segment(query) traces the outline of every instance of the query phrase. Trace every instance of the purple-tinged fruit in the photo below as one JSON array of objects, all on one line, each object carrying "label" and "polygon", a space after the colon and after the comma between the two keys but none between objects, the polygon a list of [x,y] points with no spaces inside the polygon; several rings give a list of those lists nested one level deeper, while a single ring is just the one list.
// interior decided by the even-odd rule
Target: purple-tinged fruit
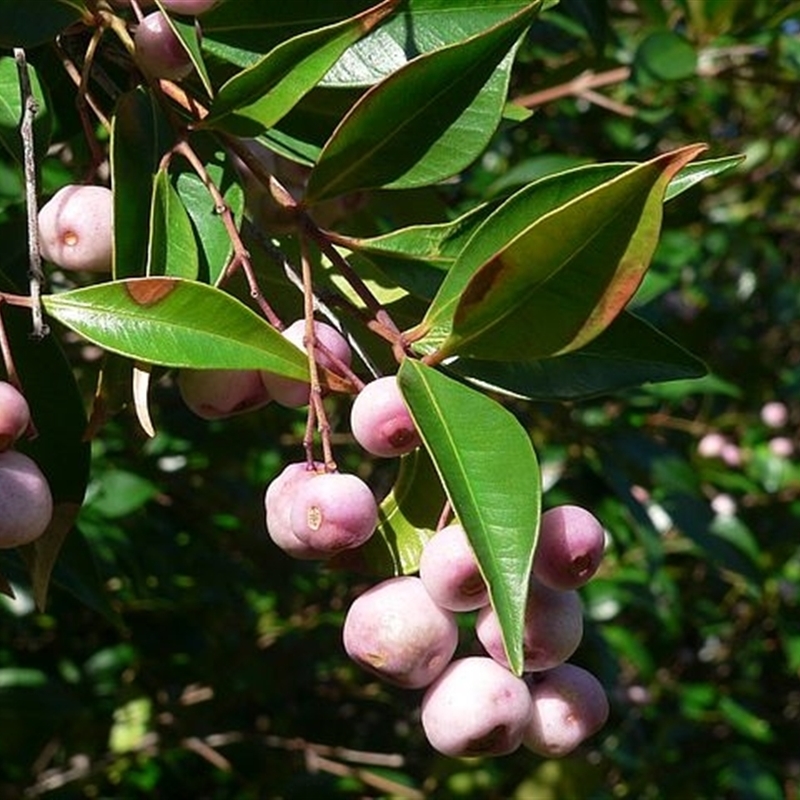
[{"label": "purple-tinged fruit", "polygon": [[377,504],[370,488],[357,476],[344,473],[323,473],[315,476],[298,487],[293,499],[290,512],[291,529],[295,536],[308,547],[332,555],[340,551],[358,547],[366,542],[373,534],[377,526],[378,512]]},{"label": "purple-tinged fruit", "polygon": [[193,66],[188,53],[179,39],[172,29],[166,16],[160,11],[155,11],[144,17],[135,31],[134,38],[136,58],[143,69],[153,77],[171,80],[181,80],[192,72]]},{"label": "purple-tinged fruit", "polygon": [[[524,671],[537,671],[550,669],[566,661],[575,651],[580,643],[583,633],[582,605],[577,590],[560,591],[554,590],[532,579],[530,583],[526,607],[523,636]],[[476,632],[479,640],[490,656],[503,666],[509,667],[504,647],[498,618],[490,605],[480,610],[476,622]]]},{"label": "purple-tinged fruit", "polygon": [[27,401],[19,390],[8,382],[0,381],[0,451],[4,451],[13,445],[26,431],[30,423],[30,411]]},{"label": "purple-tinged fruit", "polygon": [[593,674],[582,668],[572,664],[563,664],[553,669],[529,676],[529,689],[532,702],[532,715],[523,735],[523,744],[532,751],[544,757],[561,757],[571,752],[586,739],[602,728],[609,715],[609,703],[603,686]]},{"label": "purple-tinged fruit", "polygon": [[575,589],[585,584],[596,572],[601,562],[605,545],[605,532],[599,521],[586,509],[573,505],[562,505],[548,510],[542,515],[539,537],[533,563],[533,574],[537,580],[551,588],[561,590]]},{"label": "purple-tinged fruit", "polygon": [[476,558],[463,527],[459,524],[452,524],[442,529],[426,542],[421,553],[419,568],[419,575],[426,589],[436,603],[444,608],[459,612],[472,611],[486,606],[489,602],[488,589],[480,571]]},{"label": "purple-tinged fruit", "polygon": [[379,457],[396,457],[416,449],[421,443],[420,437],[398,385],[396,377],[392,375],[379,378],[365,385],[353,402],[350,419],[352,433],[357,442],[368,452]]},{"label": "purple-tinged fruit", "polygon": [[192,412],[204,419],[210,420],[224,418],[256,409],[268,403],[270,398],[261,380],[260,372],[256,370],[198,369],[184,369],[179,372],[177,383],[182,399]]},{"label": "purple-tinged fruit", "polygon": [[162,0],[162,6],[168,11],[184,15],[199,15],[204,13],[212,8],[217,4],[219,0]]},{"label": "purple-tinged fruit", "polygon": [[70,184],[59,189],[52,198],[43,205],[38,214],[38,224],[41,255],[44,259],[65,270],[72,271],[105,272],[111,270],[113,246],[113,195],[109,189],[101,186]]},{"label": "purple-tinged fruit", "polygon": [[441,674],[454,654],[458,639],[458,629],[454,614],[436,605],[426,591],[419,578],[411,576],[401,576],[382,581],[357,597],[347,612],[343,630],[344,647],[350,658],[365,669],[392,684],[409,689],[425,687]]},{"label": "purple-tinged fruit", "polygon": [[52,518],[53,506],[52,494],[46,478],[39,467],[31,458],[15,450],[0,452],[0,548],[11,548],[30,543],[38,538],[44,533]]},{"label": "purple-tinged fruit", "polygon": [[429,742],[437,751],[452,757],[498,756],[512,753],[522,744],[523,735],[530,722],[532,707],[530,693],[525,682],[490,658],[474,656],[453,661],[436,681],[427,690],[422,700],[421,719],[423,730]]}]

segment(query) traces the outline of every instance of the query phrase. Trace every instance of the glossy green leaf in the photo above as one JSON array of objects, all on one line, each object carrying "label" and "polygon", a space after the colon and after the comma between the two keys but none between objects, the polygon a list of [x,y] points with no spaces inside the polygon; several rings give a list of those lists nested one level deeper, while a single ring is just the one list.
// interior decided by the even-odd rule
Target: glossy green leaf
[{"label": "glossy green leaf", "polygon": [[664,30],[655,32],[646,37],[637,50],[635,61],[636,70],[643,70],[650,77],[660,82],[665,81],[688,79],[695,75],[697,68],[697,53],[693,44],[675,31]]},{"label": "glossy green leaf", "polygon": [[510,664],[515,672],[521,673],[523,660],[522,635],[529,578],[538,530],[541,506],[541,483],[537,458],[527,433],[511,413],[492,399],[412,359],[406,359],[397,374],[401,389],[458,518],[465,528],[490,591],[491,601],[499,619]]},{"label": "glossy green leaf", "polygon": [[665,202],[673,199],[707,178],[721,174],[742,164],[745,160],[745,155],[735,155],[701,161],[685,165],[670,182],[664,198]]},{"label": "glossy green leaf", "polygon": [[[0,144],[21,164],[23,160],[20,126],[22,118],[22,103],[19,82],[18,67],[13,57],[0,55]],[[32,93],[37,105],[33,123],[35,156],[38,163],[46,154],[52,130],[52,116],[50,112],[50,103],[44,88],[39,80],[38,72],[32,64],[27,64]]]},{"label": "glossy green leaf", "polygon": [[160,169],[154,181],[151,214],[151,232],[148,251],[147,276],[166,276],[196,279],[198,275],[198,252],[191,221],[179,195],[172,183],[167,169]]},{"label": "glossy green leaf", "polygon": [[655,158],[578,197],[537,220],[477,270],[458,300],[450,335],[441,348],[440,355],[460,354],[495,360],[530,360],[578,349],[603,331],[623,309],[640,283],[657,244],[663,213],[663,199],[668,183],[680,168],[705,148],[697,144]]},{"label": "glossy green leaf", "polygon": [[[367,91],[345,117],[326,144],[308,180],[307,197],[312,202],[359,189],[378,187],[403,188],[433,183],[451,176],[467,166],[482,152],[500,121],[506,98],[515,45],[539,8],[538,1],[502,23],[481,34],[416,58]],[[397,109],[404,109],[404,117],[398,118]]]},{"label": "glossy green leaf", "polygon": [[[31,312],[19,307],[3,306],[3,319],[24,392],[30,406],[37,437],[19,441],[16,447],[34,459],[47,477],[54,500],[54,513],[52,522],[42,537],[20,549],[29,570],[34,597],[38,608],[44,608],[52,570],[60,550],[78,514],[88,480],[90,451],[88,442],[84,440],[86,417],[82,399],[69,364],[53,336],[49,335],[39,340],[31,338]],[[0,274],[0,289],[13,291],[14,287]]]},{"label": "glossy green leaf", "polygon": [[401,458],[399,473],[390,493],[381,502],[379,508],[379,521],[376,534],[362,547],[344,554],[337,559],[337,564],[383,577],[410,574],[417,571],[423,546],[434,533],[446,499],[445,493],[429,455],[423,447]]},{"label": "glossy green leaf", "polygon": [[57,35],[72,24],[88,16],[85,3],[80,0],[33,0],[0,0],[0,47],[6,48],[19,47],[32,47],[54,40]]},{"label": "glossy green leaf", "polygon": [[200,78],[202,84],[209,97],[213,96],[214,91],[205,64],[200,45],[199,29],[194,22],[185,22],[178,19],[165,10],[160,0],[156,0],[157,5],[168,21],[170,27],[189,57],[195,70]]},{"label": "glossy green leaf", "polygon": [[[233,247],[230,236],[209,192],[200,179],[193,171],[185,171],[178,174],[176,185],[177,192],[190,218],[199,243],[200,278],[216,286],[223,277],[233,251]],[[206,168],[212,179],[223,194],[223,198],[230,209],[237,226],[241,223],[244,207],[244,194],[240,183],[232,179],[231,169],[212,161],[206,161]]]},{"label": "glossy green leaf", "polygon": [[301,380],[308,379],[307,357],[292,345],[263,319],[229,294],[202,283],[165,277],[121,280],[87,287],[44,297],[46,312],[88,340],[108,350],[139,361],[173,367],[245,369],[261,369]]},{"label": "glossy green leaf", "polygon": [[308,32],[282,43],[257,62],[237,74],[222,86],[203,125],[222,129],[240,135],[255,136],[275,125],[309,91],[319,82],[347,48],[392,12],[399,0],[385,0],[377,5],[340,23]]},{"label": "glossy green leaf", "polygon": [[150,238],[151,200],[154,189],[154,179],[159,169],[161,158],[173,144],[173,134],[157,100],[149,91],[141,87],[120,96],[112,124],[111,147],[111,178],[114,197],[114,254],[113,273],[116,278],[144,276],[148,263],[148,245]]},{"label": "glossy green leaf", "polygon": [[447,371],[483,389],[519,399],[532,400],[581,400],[649,383],[700,378],[707,374],[704,364],[679,345],[641,319],[624,311],[596,338],[580,349],[557,357],[525,362],[503,362],[464,358],[448,362]]}]

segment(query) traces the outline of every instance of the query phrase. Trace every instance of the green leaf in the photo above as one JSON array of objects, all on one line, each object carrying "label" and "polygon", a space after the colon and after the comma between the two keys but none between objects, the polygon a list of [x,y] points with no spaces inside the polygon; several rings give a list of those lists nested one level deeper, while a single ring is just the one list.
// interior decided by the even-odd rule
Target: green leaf
[{"label": "green leaf", "polygon": [[451,176],[467,166],[482,152],[500,121],[505,103],[515,44],[538,10],[540,2],[534,2],[509,19],[485,32],[444,48],[417,57],[366,92],[346,116],[325,145],[317,164],[309,176],[307,198],[312,202],[360,189],[378,187],[405,188],[433,183]]},{"label": "green leaf", "polygon": [[679,172],[670,182],[663,201],[668,202],[707,178],[721,174],[745,162],[745,155],[733,155],[725,157],[705,160],[686,165]]},{"label": "green leaf", "polygon": [[282,43],[257,62],[237,74],[222,86],[203,125],[214,128],[222,128],[237,135],[255,136],[274,126],[309,91],[319,82],[347,48],[392,12],[399,0],[385,0],[377,5],[340,23],[308,32]]},{"label": "green leaf", "polygon": [[195,70],[200,78],[202,84],[209,97],[213,97],[213,88],[203,59],[197,25],[192,21],[191,23],[180,21],[166,11],[161,1],[156,0],[156,4],[167,20],[170,27],[189,57]]},{"label": "green leaf", "polygon": [[417,571],[422,550],[425,543],[434,533],[446,499],[445,493],[429,455],[424,448],[420,448],[402,457],[398,476],[392,489],[379,505],[379,521],[376,533],[366,544],[354,551],[348,552],[337,559],[338,565],[385,577],[409,574]]},{"label": "green leaf", "polygon": [[63,324],[103,348],[139,361],[172,367],[246,369],[261,369],[300,380],[308,380],[307,357],[262,318],[229,294],[204,284],[177,278],[162,277],[119,280],[43,297],[45,310]]},{"label": "green leaf", "polygon": [[35,0],[35,2],[15,0],[0,0],[0,47],[6,48],[21,47],[33,47],[54,40],[59,33],[77,21],[88,17],[85,3],[80,0]]},{"label": "green leaf", "polygon": [[124,278],[144,275],[148,264],[148,244],[150,240],[151,200],[154,190],[154,179],[159,169],[161,158],[173,144],[173,133],[156,99],[149,91],[141,87],[120,96],[112,124],[111,147],[111,179],[114,198],[114,254],[113,273],[115,278]]},{"label": "green leaf", "polygon": [[[13,57],[0,56],[0,143],[21,165],[23,161],[22,142],[20,132],[20,126],[22,118],[22,105],[17,64]],[[28,64],[28,69],[32,93],[37,105],[33,123],[35,156],[38,164],[46,154],[52,131],[52,118],[49,99],[33,65]]]},{"label": "green leaf", "polygon": [[634,294],[651,260],[660,233],[664,194],[670,179],[705,147],[694,145],[657,157],[576,198],[541,217],[476,270],[457,302],[451,333],[439,351],[439,357],[459,354],[494,360],[530,360],[578,349],[593,339],[613,321]]},{"label": "green leaf", "polygon": [[[37,462],[47,478],[54,500],[53,520],[43,536],[20,550],[29,570],[35,602],[41,610],[45,606],[51,573],[60,550],[78,514],[88,480],[90,451],[88,442],[84,440],[86,417],[81,396],[70,366],[53,336],[37,339],[31,338],[31,312],[18,307],[3,306],[3,319],[25,396],[29,404],[37,437],[19,441],[16,447]],[[13,286],[0,272],[0,289],[14,291]]]},{"label": "green leaf", "polygon": [[147,276],[161,275],[191,279],[196,279],[198,275],[198,252],[191,221],[178,193],[171,183],[169,174],[166,169],[160,169],[154,181],[151,212],[150,237],[148,252]]},{"label": "green leaf", "polygon": [[458,518],[466,531],[489,589],[492,604],[498,616],[510,665],[517,674],[521,674],[523,662],[522,636],[528,587],[541,510],[541,482],[537,459],[528,434],[511,413],[493,400],[412,359],[406,359],[399,370],[398,377],[402,392]]},{"label": "green leaf", "polygon": [[[195,172],[187,170],[179,173],[176,182],[177,192],[192,222],[200,247],[199,255],[202,279],[214,285],[218,284],[223,277],[233,251],[233,247],[230,236],[209,192]],[[227,162],[222,165],[216,160],[206,160],[206,168],[211,178],[220,190],[238,228],[244,211],[244,194],[240,183],[236,181]]]},{"label": "green leaf", "polygon": [[487,361],[468,358],[457,359],[447,364],[447,371],[483,389],[519,399],[532,400],[580,400],[650,383],[699,378],[707,373],[704,364],[669,338],[641,319],[624,311],[596,338],[582,348],[557,357],[525,362],[509,362]]},{"label": "green leaf", "polygon": [[636,53],[635,62],[636,69],[645,72],[651,78],[659,82],[691,78],[696,74],[698,57],[694,45],[675,31],[664,30],[652,33],[643,40]]}]

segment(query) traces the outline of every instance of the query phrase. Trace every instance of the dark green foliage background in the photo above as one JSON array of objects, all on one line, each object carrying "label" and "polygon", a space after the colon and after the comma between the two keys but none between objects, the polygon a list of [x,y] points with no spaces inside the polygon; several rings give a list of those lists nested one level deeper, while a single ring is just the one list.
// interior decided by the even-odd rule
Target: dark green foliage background
[{"label": "dark green foliage background", "polygon": [[[289,560],[265,538],[262,507],[263,488],[286,461],[299,459],[303,417],[275,407],[224,422],[204,423],[184,408],[169,375],[160,376],[152,398],[158,437],[146,440],[129,410],[116,415],[93,443],[92,478],[85,507],[67,549],[45,614],[28,603],[21,561],[3,560],[19,600],[0,603],[0,798],[146,797],[180,798],[423,797],[534,800],[594,798],[794,798],[800,790],[800,468],[769,450],[770,438],[786,435],[800,449],[800,243],[797,235],[800,74],[800,2],[663,0],[564,0],[537,22],[521,48],[512,84],[512,98],[560,85],[583,72],[631,64],[631,77],[600,91],[617,103],[612,109],[573,95],[544,104],[527,123],[503,126],[482,161],[435,195],[460,212],[538,174],[586,161],[644,160],[661,150],[707,140],[711,157],[745,153],[745,165],[687,192],[667,207],[663,238],[635,309],[706,361],[713,375],[701,381],[667,384],[580,403],[520,405],[551,483],[544,506],[577,501],[596,512],[612,536],[602,573],[584,590],[588,632],[574,660],[596,672],[608,688],[613,714],[603,732],[564,761],[546,761],[523,752],[498,760],[452,760],[437,756],[424,741],[418,722],[419,695],[381,686],[346,660],[339,640],[343,613],[365,579]],[[22,212],[20,175],[9,159],[0,162],[0,231],[10,251]],[[712,431],[724,434],[740,447],[741,465],[700,457],[697,442]],[[81,155],[82,136],[72,107],[55,95],[55,141],[69,141]],[[770,430],[758,416],[765,401],[786,402],[791,416],[785,430]],[[388,478],[344,443],[339,458],[380,485]],[[98,369],[74,343],[72,352],[88,401]],[[434,196],[425,192],[397,208],[396,219],[412,219]],[[381,766],[351,762],[347,750],[398,755]],[[70,180],[54,158],[43,167],[46,187]],[[346,430],[346,405],[333,406],[334,424]],[[715,513],[719,495],[731,497],[733,513]],[[51,54],[31,54],[44,65]]]}]

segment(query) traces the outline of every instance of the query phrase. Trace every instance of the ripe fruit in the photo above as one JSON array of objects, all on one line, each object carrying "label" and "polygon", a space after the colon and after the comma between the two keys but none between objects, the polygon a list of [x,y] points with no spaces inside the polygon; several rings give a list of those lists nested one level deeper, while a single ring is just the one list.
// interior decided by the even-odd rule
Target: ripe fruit
[{"label": "ripe fruit", "polygon": [[293,499],[300,485],[316,476],[324,467],[321,463],[315,463],[313,470],[306,461],[287,465],[284,469],[267,487],[264,499],[267,531],[273,542],[291,556],[300,559],[315,559],[326,558],[328,554],[310,547],[296,537],[291,527],[291,508]]},{"label": "ripe fruit", "polygon": [[540,582],[553,589],[564,590],[575,589],[586,583],[595,573],[601,561],[605,544],[605,535],[602,525],[588,510],[576,505],[562,505],[548,510],[542,515],[540,532],[533,563],[533,574]]},{"label": "ripe fruit", "polygon": [[29,457],[13,449],[0,453],[0,548],[10,548],[29,543],[43,534],[51,520],[53,509],[53,500],[47,480],[36,463]]},{"label": "ripe fruit", "polygon": [[182,398],[188,407],[197,415],[208,420],[228,417],[264,406],[270,399],[257,370],[237,370],[215,369],[205,370],[183,369],[178,376],[177,383]]},{"label": "ripe fruit", "polygon": [[113,194],[107,187],[71,184],[61,188],[39,211],[38,222],[41,255],[44,259],[65,270],[81,270],[93,272],[103,272],[111,269],[113,245]]},{"label": "ripe fruit", "polygon": [[397,383],[396,377],[392,375],[379,378],[365,385],[356,397],[352,405],[350,421],[352,434],[358,443],[371,454],[382,457],[395,457],[409,452],[419,446],[421,442],[419,434],[409,412]]},{"label": "ripe fruit", "polygon": [[218,0],[162,0],[162,6],[168,11],[185,15],[199,15],[209,10],[217,4]]},{"label": "ripe fruit", "polygon": [[[575,651],[580,643],[583,633],[582,607],[577,590],[557,591],[545,586],[537,581],[531,580],[527,602],[523,635],[524,671],[538,671],[552,668],[566,661]],[[490,605],[480,610],[476,622],[476,632],[479,640],[491,657],[504,666],[508,666],[497,616]]]},{"label": "ripe fruit", "polygon": [[4,451],[23,435],[30,423],[30,411],[27,402],[22,394],[11,384],[0,380],[0,451]]},{"label": "ripe fruit", "polygon": [[193,68],[189,55],[170,26],[163,12],[155,11],[144,17],[135,31],[134,38],[136,56],[142,68],[154,77],[172,80],[180,80],[190,74]]},{"label": "ripe fruit", "polygon": [[423,729],[430,744],[441,753],[453,757],[500,755],[511,753],[519,747],[532,713],[531,697],[525,682],[490,658],[473,656],[452,662],[442,674],[427,690],[422,701],[421,718]]},{"label": "ripe fruit", "polygon": [[378,515],[377,504],[370,488],[356,475],[342,473],[325,473],[314,475],[311,480],[303,481],[298,487],[291,506],[290,515],[291,530],[298,539],[310,548],[331,554],[360,546],[372,536],[377,525]]},{"label": "ripe fruit", "polygon": [[452,524],[440,530],[423,547],[419,567],[419,576],[427,591],[438,605],[453,611],[461,612],[475,610],[489,604],[488,589],[481,574],[474,554],[463,527],[458,524]]},{"label": "ripe fruit", "polygon": [[344,647],[350,658],[367,670],[393,684],[406,688],[420,688],[428,685],[442,672],[450,661],[457,645],[458,629],[454,614],[436,605],[427,593],[418,577],[402,576],[384,580],[363,593],[353,602],[346,615],[343,631]]},{"label": "ripe fruit", "polygon": [[571,664],[563,664],[553,669],[530,676],[529,690],[532,701],[532,715],[523,735],[523,744],[535,753],[547,757],[559,757],[567,754],[604,725],[609,715],[609,704],[604,688],[594,675],[582,668]]},{"label": "ripe fruit", "polygon": [[[287,378],[264,371],[261,376],[267,390],[275,401],[281,405],[293,408],[308,405],[310,388],[308,383]],[[339,360],[349,366],[352,355],[350,346],[340,332],[326,323],[314,321],[314,330],[316,339]],[[305,336],[305,321],[301,319],[294,322],[281,332],[284,337],[305,352],[303,341]],[[316,362],[327,369],[333,367],[333,362],[326,352],[317,349]]]}]

